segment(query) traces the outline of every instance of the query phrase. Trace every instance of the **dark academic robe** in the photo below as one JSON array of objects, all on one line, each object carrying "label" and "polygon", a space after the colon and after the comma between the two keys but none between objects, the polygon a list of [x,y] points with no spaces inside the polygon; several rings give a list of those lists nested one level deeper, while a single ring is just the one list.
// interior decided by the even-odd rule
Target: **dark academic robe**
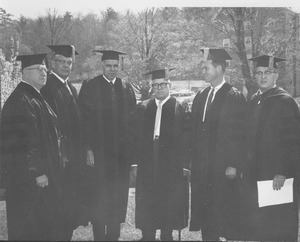
[{"label": "dark academic robe", "polygon": [[[260,95],[255,94],[248,103],[247,122],[247,138],[246,157],[243,175],[246,187],[245,206],[245,239],[250,240],[287,241],[297,241],[298,233],[298,208],[297,191],[296,187],[298,180],[299,173],[300,149],[300,135],[299,128],[300,116],[297,105],[293,98],[285,91],[281,88],[275,87]],[[288,178],[294,178],[294,202],[286,204],[270,206],[258,208],[257,181],[272,180],[275,175],[282,175]]]},{"label": "dark academic robe", "polygon": [[[221,236],[227,239],[237,239],[237,235],[239,222],[240,184],[240,166],[242,159],[243,124],[245,115],[246,103],[244,96],[226,82],[217,92],[209,112],[207,112],[205,122],[202,121],[204,107],[209,91],[209,87],[198,93],[193,101],[192,110],[192,115],[194,142],[192,150],[193,154],[191,170],[191,215],[190,230],[194,231],[206,228],[214,228],[214,235],[217,237]],[[237,169],[237,178],[233,179],[226,178],[225,171],[227,167],[233,167]]]},{"label": "dark academic robe", "polygon": [[75,229],[79,226],[81,222],[85,223],[86,221],[79,221],[81,214],[80,207],[83,199],[82,196],[82,180],[83,164],[85,164],[85,154],[83,145],[82,124],[81,114],[78,105],[78,95],[74,86],[68,82],[68,87],[70,88],[71,92],[68,89],[53,73],[49,73],[46,84],[41,90],[41,93],[57,115],[63,138],[63,154],[69,161],[65,163],[64,174],[64,188],[66,220],[65,225],[71,233]]},{"label": "dark academic robe", "polygon": [[136,189],[136,214],[135,219],[136,227],[142,230],[164,229],[173,230],[181,229],[187,226],[188,215],[185,212],[184,201],[184,181],[183,172],[184,154],[182,141],[185,115],[184,108],[177,102],[175,98],[171,97],[162,107],[158,157],[157,161],[156,170],[154,165],[153,136],[157,106],[154,99],[144,101],[137,106],[133,115],[132,124],[135,132],[133,140],[135,144],[135,159],[138,165]]},{"label": "dark academic robe", "polygon": [[[82,87],[79,96],[79,100],[84,122],[85,144],[87,148],[92,150],[95,158],[95,167],[90,170],[90,207],[92,214],[92,221],[99,221],[103,224],[116,224],[125,222],[128,196],[130,163],[128,156],[128,122],[129,114],[133,109],[136,103],[134,93],[129,83],[123,82],[121,79],[117,78],[114,85],[115,94],[112,93],[112,88],[102,74],[85,83]],[[113,94],[115,98],[113,103],[112,99]]]},{"label": "dark academic robe", "polygon": [[[6,186],[6,198],[7,214],[8,236],[8,240],[57,240],[61,223],[62,202],[61,183],[61,179],[62,165],[59,160],[57,119],[55,114],[37,91],[33,87],[28,84],[21,82],[12,93],[4,105],[1,120],[1,160],[2,164],[1,179],[1,185]],[[45,174],[48,178],[50,184],[44,188],[37,186],[35,178]]]}]

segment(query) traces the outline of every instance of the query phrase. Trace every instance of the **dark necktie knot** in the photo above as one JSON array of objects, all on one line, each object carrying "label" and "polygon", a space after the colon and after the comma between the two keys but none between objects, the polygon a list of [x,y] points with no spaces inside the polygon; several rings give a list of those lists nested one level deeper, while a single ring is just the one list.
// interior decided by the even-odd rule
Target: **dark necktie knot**
[{"label": "dark necktie knot", "polygon": [[252,99],[253,100],[255,100],[258,105],[259,103],[260,105],[261,101],[263,101],[263,97],[262,94],[255,94]]},{"label": "dark necktie knot", "polygon": [[64,83],[67,88],[68,88],[68,81],[65,81]]}]

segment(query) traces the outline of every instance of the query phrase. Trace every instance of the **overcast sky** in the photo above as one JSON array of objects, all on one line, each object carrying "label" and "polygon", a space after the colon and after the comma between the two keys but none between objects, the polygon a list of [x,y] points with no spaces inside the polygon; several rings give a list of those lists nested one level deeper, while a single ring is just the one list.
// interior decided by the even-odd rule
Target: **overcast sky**
[{"label": "overcast sky", "polygon": [[67,11],[71,12],[73,14],[80,13],[85,14],[91,12],[97,13],[100,11],[104,10],[108,7],[112,7],[117,11],[122,11],[128,9],[135,11],[140,11],[150,7],[209,7],[207,6],[216,7],[226,7],[224,6],[233,7],[255,6],[260,7],[293,7],[296,11],[300,12],[300,0],[226,0],[0,0],[0,7],[5,9],[9,13],[13,14],[15,18],[19,18],[21,14],[26,17],[35,18],[42,15],[45,15],[47,9],[56,9],[61,14]]}]

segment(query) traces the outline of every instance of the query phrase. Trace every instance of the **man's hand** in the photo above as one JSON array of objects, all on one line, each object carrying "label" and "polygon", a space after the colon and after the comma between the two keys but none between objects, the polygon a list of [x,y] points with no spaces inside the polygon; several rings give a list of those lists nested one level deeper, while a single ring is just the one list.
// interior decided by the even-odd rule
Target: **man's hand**
[{"label": "man's hand", "polygon": [[48,179],[46,175],[41,175],[43,176],[36,177],[36,184],[41,187],[44,188],[46,186],[48,186]]},{"label": "man's hand", "polygon": [[230,179],[232,179],[236,178],[237,173],[237,169],[233,167],[227,167],[226,171],[225,172],[226,177]]},{"label": "man's hand", "polygon": [[281,175],[275,175],[274,179],[273,180],[273,190],[277,190],[277,191],[281,189],[284,184],[286,177]]},{"label": "man's hand", "polygon": [[87,153],[87,165],[93,167],[94,167],[94,155],[92,150],[88,150]]}]

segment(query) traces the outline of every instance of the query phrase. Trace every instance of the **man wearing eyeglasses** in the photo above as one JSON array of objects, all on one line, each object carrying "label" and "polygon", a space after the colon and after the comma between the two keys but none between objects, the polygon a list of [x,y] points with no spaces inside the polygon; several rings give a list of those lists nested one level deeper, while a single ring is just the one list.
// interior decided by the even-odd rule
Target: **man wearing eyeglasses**
[{"label": "man wearing eyeglasses", "polygon": [[206,82],[210,83],[210,86],[197,94],[194,99],[192,107],[193,137],[191,174],[191,214],[190,231],[202,230],[202,240],[212,241],[216,241],[222,238],[233,240],[239,240],[240,204],[240,175],[243,156],[242,157],[243,126],[245,115],[246,105],[246,101],[243,95],[237,90],[225,81],[224,77],[226,68],[226,61],[232,59],[225,49],[202,49],[204,59],[203,68]]},{"label": "man wearing eyeglasses", "polygon": [[57,117],[40,93],[40,89],[45,85],[47,76],[46,58],[46,54],[38,54],[34,55],[21,55],[17,57],[16,61],[21,61],[22,75],[22,80],[9,97],[4,105],[1,116],[1,163],[1,185],[6,187],[6,200],[8,235],[8,240],[45,241],[43,240],[53,241],[60,239],[58,232],[61,226],[62,199],[61,186],[61,179],[60,175],[62,168],[59,157],[59,143],[60,134]]},{"label": "man wearing eyeglasses", "polygon": [[78,96],[76,89],[69,81],[75,57],[78,54],[73,45],[47,45],[54,53],[52,61],[52,71],[48,74],[47,83],[41,90],[42,94],[57,115],[63,136],[63,152],[62,156],[64,167],[63,189],[64,193],[65,219],[63,232],[61,240],[71,240],[73,232],[81,223],[85,223],[88,221],[79,221],[82,217],[83,208],[82,206],[83,200],[81,188],[83,176],[82,171],[82,167],[84,163],[84,158],[82,138],[81,116],[77,102]]},{"label": "man wearing eyeglasses", "polygon": [[162,69],[146,73],[152,75],[152,89],[154,93],[154,98],[141,102],[136,108],[133,114],[131,123],[133,127],[132,132],[135,145],[135,161],[138,165],[136,189],[136,213],[135,218],[136,228],[142,229],[142,241],[154,241],[157,229],[161,230],[160,238],[164,241],[173,241],[172,230],[179,230],[187,226],[184,220],[184,208],[183,165],[184,161],[183,140],[183,132],[185,111],[183,107],[175,98],[170,96],[170,89],[171,83],[169,79],[169,71],[173,69]]},{"label": "man wearing eyeglasses", "polygon": [[[253,95],[248,104],[247,120],[247,124],[246,128],[247,132],[245,165],[243,173],[243,179],[247,187],[247,195],[245,201],[245,207],[246,215],[244,216],[246,224],[245,231],[245,240],[280,241],[297,241],[298,233],[298,204],[296,184],[299,182],[297,178],[299,174],[298,165],[300,158],[299,152],[300,138],[299,127],[300,117],[297,104],[291,96],[284,90],[276,85],[278,77],[277,63],[285,61],[285,59],[267,55],[263,55],[249,59],[256,63],[256,66],[254,75],[259,89],[257,93]],[[293,202],[269,206],[262,206],[258,201],[258,193],[257,182],[262,181],[271,181],[270,189],[279,192],[283,189],[288,178],[293,178]]]}]

